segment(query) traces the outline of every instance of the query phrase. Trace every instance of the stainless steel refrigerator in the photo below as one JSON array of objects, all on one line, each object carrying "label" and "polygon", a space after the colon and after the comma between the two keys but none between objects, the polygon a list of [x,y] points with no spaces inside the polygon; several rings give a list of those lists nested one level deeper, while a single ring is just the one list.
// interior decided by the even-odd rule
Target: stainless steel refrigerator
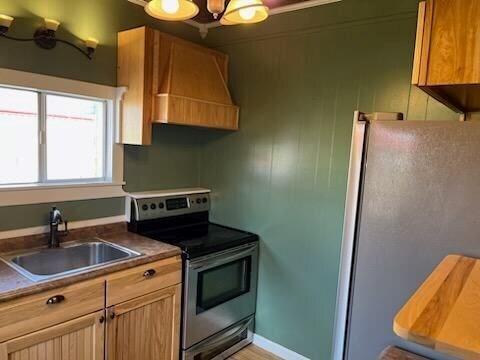
[{"label": "stainless steel refrigerator", "polygon": [[403,340],[395,335],[392,329],[393,320],[398,311],[444,257],[449,254],[462,254],[480,258],[480,122],[403,121],[399,120],[380,120],[392,117],[387,114],[375,114],[370,116],[355,112],[345,216],[334,345],[334,360],[375,360],[386,346],[395,345],[430,358],[443,360],[452,358]]}]

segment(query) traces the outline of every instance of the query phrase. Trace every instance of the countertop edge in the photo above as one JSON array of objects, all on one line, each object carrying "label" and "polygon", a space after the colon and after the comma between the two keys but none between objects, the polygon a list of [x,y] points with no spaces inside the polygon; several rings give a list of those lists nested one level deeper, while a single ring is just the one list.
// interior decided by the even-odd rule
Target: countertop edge
[{"label": "countertop edge", "polygon": [[172,249],[163,251],[161,253],[148,255],[143,255],[95,269],[93,269],[83,273],[74,274],[56,279],[47,280],[44,282],[34,282],[30,285],[22,288],[17,288],[0,293],[0,304],[23,297],[36,294],[43,292],[48,291],[67,286],[84,281],[96,278],[120,271],[143,265],[149,263],[164,259],[181,255],[181,249],[176,247]]}]

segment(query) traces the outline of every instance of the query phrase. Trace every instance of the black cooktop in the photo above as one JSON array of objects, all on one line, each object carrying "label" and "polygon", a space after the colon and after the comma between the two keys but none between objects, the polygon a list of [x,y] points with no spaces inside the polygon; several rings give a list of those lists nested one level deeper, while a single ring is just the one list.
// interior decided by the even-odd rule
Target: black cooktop
[{"label": "black cooktop", "polygon": [[228,249],[255,241],[258,241],[258,236],[248,232],[238,230],[212,223],[207,223],[209,224],[193,226],[168,232],[158,231],[160,232],[152,232],[144,235],[156,240],[164,242],[180,247],[183,251],[187,258],[193,258]]},{"label": "black cooktop", "polygon": [[195,214],[197,215],[180,216],[172,218],[153,220],[136,223],[130,230],[150,238],[177,246],[181,248],[185,257],[189,259],[198,257],[253,242],[258,241],[258,236],[252,233],[209,222],[207,214]]}]

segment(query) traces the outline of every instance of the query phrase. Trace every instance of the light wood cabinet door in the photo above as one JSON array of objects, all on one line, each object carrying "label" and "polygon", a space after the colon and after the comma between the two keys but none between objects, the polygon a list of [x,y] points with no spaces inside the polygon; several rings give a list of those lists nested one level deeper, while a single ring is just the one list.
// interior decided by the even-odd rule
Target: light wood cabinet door
[{"label": "light wood cabinet door", "polygon": [[118,52],[117,83],[119,87],[125,87],[128,89],[123,95],[121,103],[120,124],[119,135],[121,143],[139,145],[150,145],[152,140],[151,118],[152,116],[152,88],[153,30],[143,27],[118,33]]},{"label": "light wood cabinet door", "polygon": [[416,44],[412,77],[412,83],[418,86],[430,95],[459,113],[468,113],[480,111],[480,20],[480,0],[426,0],[419,4]]},{"label": "light wood cabinet door", "polygon": [[179,356],[179,341],[181,284],[179,284],[140,297],[109,308],[107,312],[107,360],[177,360]]},{"label": "light wood cabinet door", "polygon": [[0,360],[100,360],[104,359],[104,328],[105,322],[104,311],[101,311],[26,335],[16,338],[0,344]]},{"label": "light wood cabinet door", "polygon": [[480,1],[476,0],[427,0],[426,7],[426,21],[429,33],[428,53],[427,85],[474,84],[480,84]]}]

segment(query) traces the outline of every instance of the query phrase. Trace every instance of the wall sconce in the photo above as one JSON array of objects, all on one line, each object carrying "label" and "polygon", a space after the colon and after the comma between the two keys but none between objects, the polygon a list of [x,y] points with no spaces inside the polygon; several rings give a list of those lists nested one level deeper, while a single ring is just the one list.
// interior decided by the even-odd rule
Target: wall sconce
[{"label": "wall sconce", "polygon": [[46,49],[52,49],[56,47],[57,43],[62,43],[74,48],[91,60],[99,42],[93,38],[88,38],[85,42],[85,50],[71,42],[56,38],[56,32],[60,24],[58,21],[51,19],[44,18],[44,25],[36,30],[32,38],[19,38],[8,35],[8,32],[14,19],[13,17],[6,15],[0,14],[0,37],[16,41],[21,41],[23,42],[32,41],[41,48]]}]

